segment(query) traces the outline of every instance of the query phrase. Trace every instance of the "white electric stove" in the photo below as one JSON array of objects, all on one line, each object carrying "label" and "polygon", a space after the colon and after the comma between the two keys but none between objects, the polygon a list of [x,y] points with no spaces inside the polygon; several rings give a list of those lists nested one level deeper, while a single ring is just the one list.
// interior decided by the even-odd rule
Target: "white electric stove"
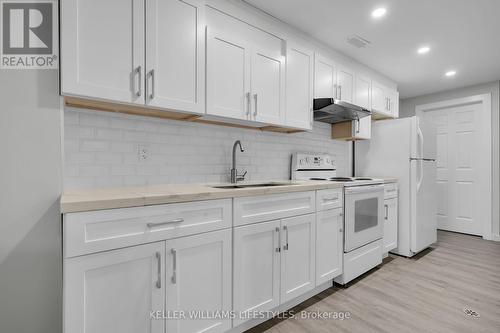
[{"label": "white electric stove", "polygon": [[291,180],[298,180],[324,181],[341,182],[344,188],[344,251],[343,274],[334,280],[339,283],[345,284],[381,263],[382,259],[382,246],[384,215],[384,183],[382,179],[363,177],[337,177],[335,163],[330,155],[314,153],[293,153],[291,163]]}]

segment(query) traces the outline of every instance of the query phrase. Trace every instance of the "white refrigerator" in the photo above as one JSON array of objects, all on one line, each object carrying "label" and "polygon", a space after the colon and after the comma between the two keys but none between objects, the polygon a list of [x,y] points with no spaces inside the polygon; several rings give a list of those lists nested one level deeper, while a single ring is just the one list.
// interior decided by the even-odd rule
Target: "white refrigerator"
[{"label": "white refrigerator", "polygon": [[399,181],[399,211],[398,234],[398,247],[390,252],[409,257],[425,249],[437,241],[436,196],[436,138],[434,127],[423,123],[426,120],[416,117],[377,121],[372,124],[372,140],[355,143],[355,170],[357,176],[378,177],[396,177]]}]

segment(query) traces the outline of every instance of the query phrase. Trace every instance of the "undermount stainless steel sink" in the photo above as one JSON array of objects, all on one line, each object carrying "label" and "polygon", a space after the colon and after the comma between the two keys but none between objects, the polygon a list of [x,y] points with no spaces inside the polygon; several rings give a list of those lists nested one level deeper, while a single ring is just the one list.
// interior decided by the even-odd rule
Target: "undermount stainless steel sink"
[{"label": "undermount stainless steel sink", "polygon": [[223,185],[211,186],[212,188],[225,189],[242,189],[246,188],[265,187],[285,186],[292,185],[298,185],[298,183],[284,182],[267,182],[265,183],[244,184],[235,184]]}]

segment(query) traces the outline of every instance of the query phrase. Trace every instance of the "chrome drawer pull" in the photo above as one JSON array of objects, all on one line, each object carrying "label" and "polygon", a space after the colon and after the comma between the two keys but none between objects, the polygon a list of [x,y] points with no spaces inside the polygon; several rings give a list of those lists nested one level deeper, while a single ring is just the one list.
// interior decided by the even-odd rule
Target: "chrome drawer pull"
[{"label": "chrome drawer pull", "polygon": [[389,219],[388,218],[388,205],[387,204],[383,206],[385,206],[385,220]]},{"label": "chrome drawer pull", "polygon": [[335,197],[323,197],[323,202],[328,202],[335,201],[339,200],[339,197],[337,196]]},{"label": "chrome drawer pull", "polygon": [[171,251],[173,258],[173,271],[171,279],[171,282],[174,284],[176,284],[176,276],[177,258],[177,253],[176,249],[173,249],[172,247]]},{"label": "chrome drawer pull", "polygon": [[158,263],[157,268],[158,266],[157,274],[156,288],[161,289],[161,254],[160,252],[156,252],[156,258]]},{"label": "chrome drawer pull", "polygon": [[180,223],[184,222],[184,220],[183,218],[180,218],[176,219],[164,222],[154,223],[147,223],[147,227],[150,228],[152,228],[165,225],[172,224]]}]

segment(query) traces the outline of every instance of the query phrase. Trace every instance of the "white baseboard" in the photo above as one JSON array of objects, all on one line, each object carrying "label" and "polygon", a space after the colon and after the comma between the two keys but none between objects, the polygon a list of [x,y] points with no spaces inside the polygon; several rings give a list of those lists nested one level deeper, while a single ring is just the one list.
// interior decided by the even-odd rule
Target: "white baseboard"
[{"label": "white baseboard", "polygon": [[500,234],[492,234],[492,240],[495,241],[500,242]]}]

